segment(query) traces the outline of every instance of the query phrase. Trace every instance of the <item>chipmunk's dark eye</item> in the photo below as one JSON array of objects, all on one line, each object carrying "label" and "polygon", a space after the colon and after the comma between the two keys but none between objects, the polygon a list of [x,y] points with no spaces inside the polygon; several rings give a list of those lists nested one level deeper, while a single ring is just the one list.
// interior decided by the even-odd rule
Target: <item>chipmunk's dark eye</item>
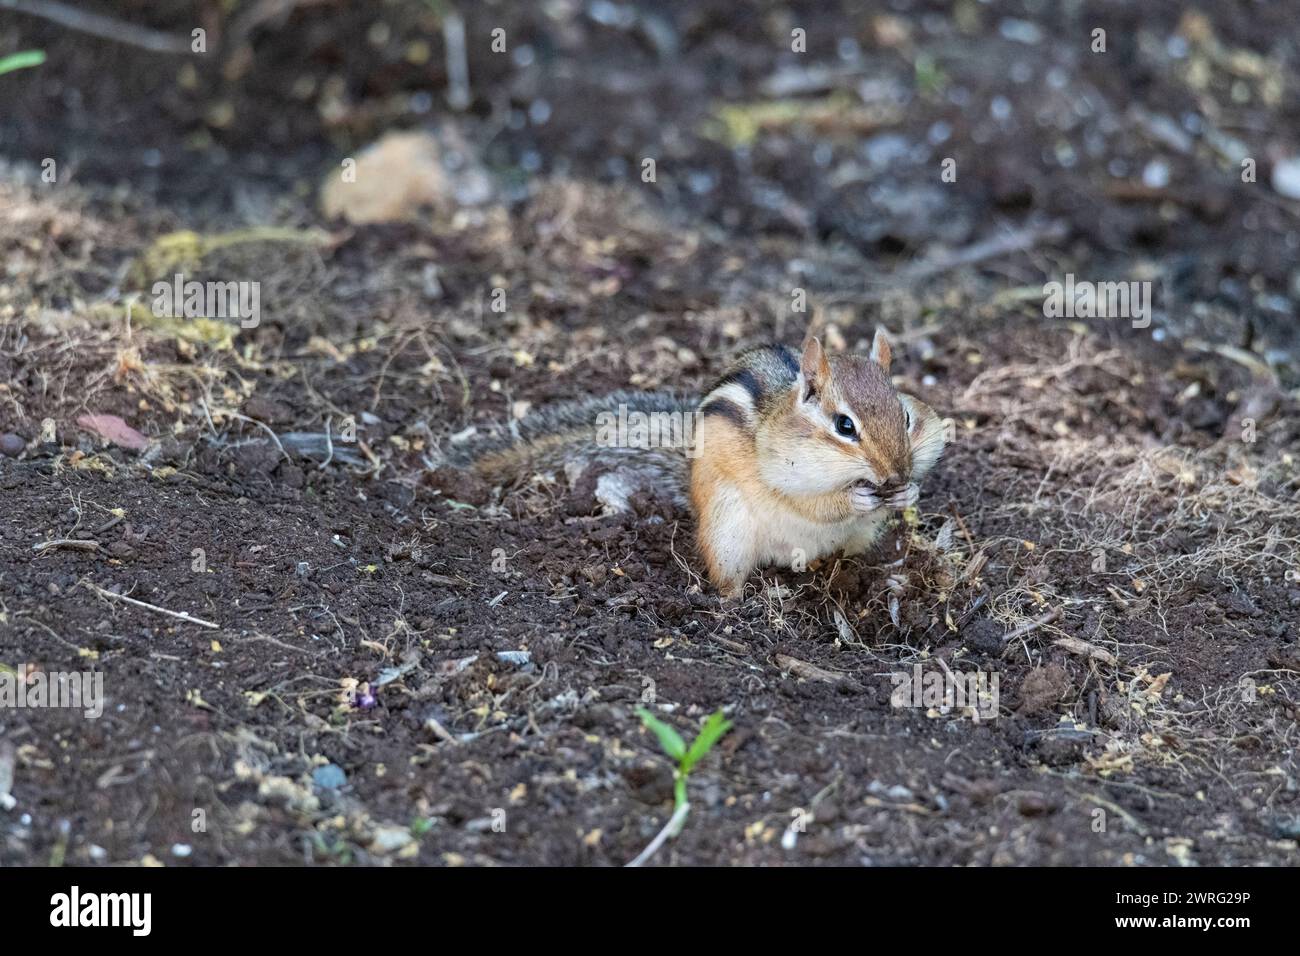
[{"label": "chipmunk's dark eye", "polygon": [[904,405],[906,431],[910,432],[913,425],[913,420],[911,410]]},{"label": "chipmunk's dark eye", "polygon": [[836,417],[834,421],[835,429],[839,435],[850,438],[856,436],[856,428],[852,419],[846,415],[841,414]]}]

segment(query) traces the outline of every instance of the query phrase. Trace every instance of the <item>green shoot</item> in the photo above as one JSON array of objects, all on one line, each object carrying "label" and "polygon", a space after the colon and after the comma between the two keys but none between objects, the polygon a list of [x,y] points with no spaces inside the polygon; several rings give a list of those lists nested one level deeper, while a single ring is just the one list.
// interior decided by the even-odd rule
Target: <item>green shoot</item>
[{"label": "green shoot", "polygon": [[931,56],[923,54],[917,57],[914,64],[916,90],[923,96],[928,97],[938,96],[948,84],[948,77]]},{"label": "green shoot", "polygon": [[682,831],[689,808],[687,797],[687,780],[692,769],[733,726],[720,709],[710,715],[689,747],[675,729],[642,707],[637,712],[645,726],[655,734],[664,752],[676,763],[674,793],[675,802],[674,811],[669,820],[652,841],[628,866],[639,867],[652,857],[668,839],[676,837]]},{"label": "green shoot", "polygon": [[688,806],[686,786],[688,777],[692,769],[733,726],[720,709],[710,715],[689,747],[675,729],[656,717],[645,708],[638,708],[637,712],[645,726],[655,734],[665,754],[677,763],[674,788],[675,813],[684,813]]},{"label": "green shoot", "polygon": [[0,75],[20,69],[38,66],[45,62],[45,51],[37,50],[29,50],[16,53],[0,58]]}]

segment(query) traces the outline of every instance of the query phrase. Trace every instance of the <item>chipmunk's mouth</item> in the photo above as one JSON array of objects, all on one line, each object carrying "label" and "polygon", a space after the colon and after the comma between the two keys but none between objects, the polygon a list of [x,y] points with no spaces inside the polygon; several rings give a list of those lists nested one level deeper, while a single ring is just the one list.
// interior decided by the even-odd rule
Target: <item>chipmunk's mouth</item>
[{"label": "chipmunk's mouth", "polygon": [[878,501],[880,506],[901,510],[915,504],[919,494],[919,487],[914,483],[909,483],[898,485],[882,486],[865,479],[854,482],[851,488],[860,489]]}]

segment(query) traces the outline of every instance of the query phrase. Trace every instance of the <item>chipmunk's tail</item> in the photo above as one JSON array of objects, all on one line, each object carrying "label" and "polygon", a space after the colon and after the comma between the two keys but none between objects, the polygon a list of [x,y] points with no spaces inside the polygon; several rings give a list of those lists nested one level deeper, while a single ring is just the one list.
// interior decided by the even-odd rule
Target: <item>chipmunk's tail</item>
[{"label": "chipmunk's tail", "polygon": [[698,398],[673,392],[619,391],[606,396],[550,405],[529,413],[522,419],[452,447],[439,464],[469,469],[496,486],[522,483],[537,474],[563,475],[572,485],[589,472],[597,474],[596,497],[612,511],[628,510],[628,499],[642,489],[686,505],[689,462],[695,451]]}]

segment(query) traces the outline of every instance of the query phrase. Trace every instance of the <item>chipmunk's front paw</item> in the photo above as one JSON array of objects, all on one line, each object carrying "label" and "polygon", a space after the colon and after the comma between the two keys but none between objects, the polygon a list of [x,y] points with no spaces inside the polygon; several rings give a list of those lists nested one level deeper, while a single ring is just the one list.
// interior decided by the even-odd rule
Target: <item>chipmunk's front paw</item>
[{"label": "chipmunk's front paw", "polygon": [[854,511],[860,513],[869,513],[877,510],[885,504],[884,500],[880,497],[874,488],[864,485],[856,485],[850,491],[850,504]]},{"label": "chipmunk's front paw", "polygon": [[850,490],[850,500],[852,508],[859,513],[869,513],[881,508],[903,510],[915,504],[919,498],[919,488],[914,482],[896,490],[883,491],[873,486],[864,484],[855,486]]},{"label": "chipmunk's front paw", "polygon": [[915,483],[910,483],[886,500],[887,505],[892,508],[902,510],[915,505],[919,499],[919,486]]}]

